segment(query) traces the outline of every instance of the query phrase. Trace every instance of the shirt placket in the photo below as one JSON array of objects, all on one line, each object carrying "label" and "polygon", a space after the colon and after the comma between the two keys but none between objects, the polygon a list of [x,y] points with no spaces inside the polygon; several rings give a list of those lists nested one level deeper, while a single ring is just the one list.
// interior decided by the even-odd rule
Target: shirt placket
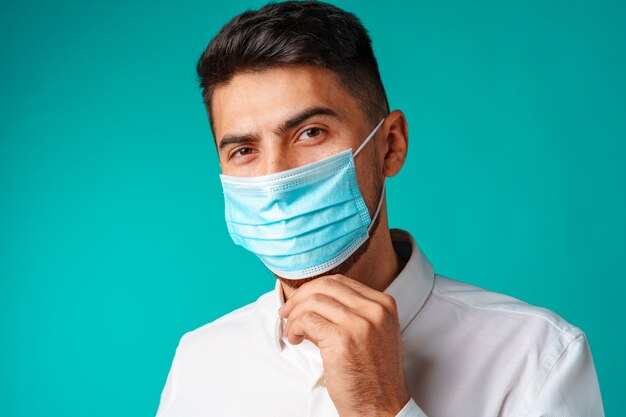
[{"label": "shirt placket", "polygon": [[307,417],[337,417],[338,414],[326,388],[323,370],[323,362],[318,348],[311,342],[307,340],[298,345],[291,345],[284,339],[285,347],[283,352],[305,373],[306,382],[310,393],[309,398]]}]

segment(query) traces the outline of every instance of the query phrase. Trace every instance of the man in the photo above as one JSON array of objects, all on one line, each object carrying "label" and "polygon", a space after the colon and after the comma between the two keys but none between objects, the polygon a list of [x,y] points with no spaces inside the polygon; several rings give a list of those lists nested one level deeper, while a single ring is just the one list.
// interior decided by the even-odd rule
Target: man
[{"label": "man", "polygon": [[234,242],[255,253],[277,278],[276,287],[257,300],[181,337],[161,398],[157,416],[274,416],[403,416],[485,417],[490,416],[603,416],[603,408],[593,362],[585,334],[551,311],[437,275],[409,232],[388,228],[384,180],[399,173],[409,148],[407,122],[401,110],[390,111],[368,35],[356,17],[331,5],[315,2],[289,2],[270,5],[236,16],[218,33],[201,56],[197,68],[219,157],[227,227]]}]

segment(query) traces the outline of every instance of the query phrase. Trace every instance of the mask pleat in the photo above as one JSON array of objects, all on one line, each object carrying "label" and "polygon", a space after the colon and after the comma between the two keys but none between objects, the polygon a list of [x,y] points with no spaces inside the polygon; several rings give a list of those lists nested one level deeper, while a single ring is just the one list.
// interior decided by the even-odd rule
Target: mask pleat
[{"label": "mask pleat", "polygon": [[312,264],[325,262],[340,251],[358,236],[362,234],[367,235],[367,231],[357,229],[349,232],[338,235],[333,234],[332,236],[314,246],[308,247],[306,251],[299,251],[297,246],[293,247],[293,252],[279,254],[273,253],[268,255],[256,253],[260,258],[269,265],[275,266],[279,266],[283,264],[286,258],[291,257],[290,262],[292,262],[300,268],[304,268],[308,267]]},{"label": "mask pleat", "polygon": [[238,235],[240,239],[263,241],[273,244],[276,241],[298,238],[310,233],[317,233],[321,228],[334,226],[337,222],[347,222],[349,217],[360,216],[358,209],[357,209],[351,201],[335,205],[322,209],[316,211],[314,219],[308,216],[300,216],[293,218],[279,221],[264,225],[252,225],[230,222],[234,233]]},{"label": "mask pleat", "polygon": [[[263,213],[249,211],[245,213],[241,210],[231,210],[231,216],[230,223],[238,226],[261,227],[279,227],[278,223],[285,224],[304,217],[308,218],[323,215],[324,212],[338,208],[341,211],[337,214],[342,214],[349,210],[354,213],[358,211],[352,199],[350,198],[336,201],[327,201],[326,205],[318,206],[318,208],[303,212],[295,212],[295,209],[289,213],[284,213],[282,218],[275,218],[271,212],[285,211],[278,206],[274,207],[272,211],[268,210]],[[295,222],[293,226],[298,225]],[[237,213],[232,213],[234,211]]]}]

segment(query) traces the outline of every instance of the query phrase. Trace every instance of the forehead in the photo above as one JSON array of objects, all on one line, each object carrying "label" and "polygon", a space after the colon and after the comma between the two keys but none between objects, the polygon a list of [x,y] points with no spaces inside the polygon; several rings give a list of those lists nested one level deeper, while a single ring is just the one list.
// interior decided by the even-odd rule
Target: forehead
[{"label": "forehead", "polygon": [[333,109],[343,118],[350,119],[361,116],[361,111],[355,98],[340,85],[334,73],[326,69],[312,66],[296,66],[292,67],[273,68],[261,71],[237,73],[227,84],[218,86],[214,91],[212,99],[212,115],[216,138],[234,131],[257,129],[267,126],[269,129],[302,108],[317,106],[324,106]]}]

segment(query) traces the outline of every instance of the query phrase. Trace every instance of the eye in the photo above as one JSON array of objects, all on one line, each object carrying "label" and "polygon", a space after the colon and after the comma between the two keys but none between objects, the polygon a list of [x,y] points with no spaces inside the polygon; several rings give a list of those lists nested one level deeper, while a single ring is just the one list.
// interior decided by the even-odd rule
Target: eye
[{"label": "eye", "polygon": [[231,153],[230,158],[237,157],[243,157],[247,155],[248,155],[254,151],[252,148],[248,147],[242,147],[237,149]]},{"label": "eye", "polygon": [[305,139],[303,140],[311,139],[315,139],[321,137],[325,131],[323,130],[325,129],[314,127],[316,128],[310,128],[303,131],[300,136],[299,139]]}]

